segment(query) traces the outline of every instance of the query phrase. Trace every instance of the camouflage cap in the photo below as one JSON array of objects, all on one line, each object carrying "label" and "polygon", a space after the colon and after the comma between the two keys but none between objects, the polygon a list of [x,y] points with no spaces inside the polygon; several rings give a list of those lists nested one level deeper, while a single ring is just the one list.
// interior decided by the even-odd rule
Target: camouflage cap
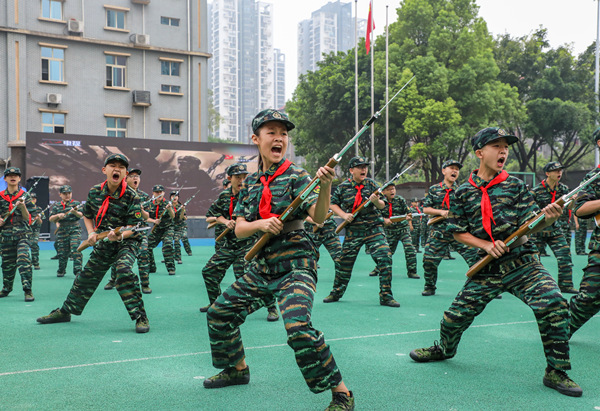
[{"label": "camouflage cap", "polygon": [[222,183],[223,187],[228,187],[226,186],[230,184],[230,181],[227,179],[223,179]]},{"label": "camouflage cap", "polygon": [[593,132],[592,137],[593,138],[595,142],[599,142],[597,141],[600,140],[600,127],[599,127]]},{"label": "camouflage cap", "polygon": [[471,143],[474,151],[481,149],[487,144],[500,138],[505,138],[510,146],[519,140],[519,138],[513,135],[507,134],[505,130],[497,127],[489,127],[481,130],[473,137],[471,139]]},{"label": "camouflage cap", "polygon": [[13,174],[21,176],[21,172],[19,168],[17,167],[11,167],[4,170],[4,177],[8,176],[9,174]]},{"label": "camouflage cap", "polygon": [[143,174],[142,173],[141,169],[137,168],[129,168],[128,170],[128,174],[135,173],[139,175]]},{"label": "camouflage cap", "polygon": [[442,165],[442,169],[443,169],[452,165],[454,165],[458,167],[460,170],[463,166],[463,164],[456,160],[452,160],[452,159],[450,160],[446,160]]},{"label": "camouflage cap", "polygon": [[278,121],[284,123],[288,131],[289,131],[295,128],[295,125],[291,122],[286,114],[277,110],[273,109],[266,109],[257,114],[252,121],[252,129],[255,134],[260,127],[265,123],[271,121]]},{"label": "camouflage cap", "polygon": [[152,191],[154,192],[158,192],[165,191],[163,185],[157,184],[159,185],[154,185]]},{"label": "camouflage cap", "polygon": [[179,191],[174,191],[170,193],[170,197],[177,196],[179,196]]},{"label": "camouflage cap", "polygon": [[543,171],[545,172],[549,172],[563,169],[565,167],[560,163],[555,161],[551,161],[544,166]]},{"label": "camouflage cap", "polygon": [[104,164],[105,166],[110,163],[113,162],[117,161],[121,162],[127,167],[129,166],[129,162],[126,156],[122,154],[118,153],[116,153],[108,156],[105,160]]},{"label": "camouflage cap", "polygon": [[362,165],[368,165],[371,163],[364,157],[357,156],[352,158],[349,163],[349,168],[353,168]]},{"label": "camouflage cap", "polygon": [[72,190],[71,186],[67,185],[64,185],[59,188],[59,193],[63,194],[64,193],[71,193],[72,191]]},{"label": "camouflage cap", "polygon": [[237,163],[228,167],[227,171],[227,175],[230,176],[244,174],[248,174],[247,168],[245,164]]}]

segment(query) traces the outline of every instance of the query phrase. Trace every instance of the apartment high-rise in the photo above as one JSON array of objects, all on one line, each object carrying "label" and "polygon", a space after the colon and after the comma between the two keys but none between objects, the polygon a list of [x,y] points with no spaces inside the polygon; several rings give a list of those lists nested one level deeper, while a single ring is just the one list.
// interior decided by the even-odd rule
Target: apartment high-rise
[{"label": "apartment high-rise", "polygon": [[[323,54],[340,51],[346,51],[352,49],[355,43],[355,21],[352,15],[353,3],[343,3],[339,0],[329,3],[312,13],[310,19],[301,21],[298,25],[298,75],[317,70],[317,62],[322,60]],[[365,36],[366,23],[365,19],[358,19],[358,38]]]}]

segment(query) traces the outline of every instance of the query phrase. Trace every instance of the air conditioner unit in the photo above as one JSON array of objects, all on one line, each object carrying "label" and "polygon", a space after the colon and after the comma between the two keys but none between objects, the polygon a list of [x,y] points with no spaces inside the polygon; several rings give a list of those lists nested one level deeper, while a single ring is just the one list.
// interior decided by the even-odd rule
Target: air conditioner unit
[{"label": "air conditioner unit", "polygon": [[138,90],[134,90],[133,93],[133,105],[136,106],[142,106],[146,107],[151,105],[151,96],[150,91]]},{"label": "air conditioner unit", "polygon": [[133,39],[136,46],[149,46],[150,44],[150,36],[146,34],[135,34]]},{"label": "air conditioner unit", "polygon": [[71,33],[83,33],[84,24],[83,21],[75,20],[76,19],[72,19],[67,22],[67,30]]},{"label": "air conditioner unit", "polygon": [[62,102],[62,95],[57,93],[47,93],[46,96],[46,103],[49,104],[61,104]]},{"label": "air conditioner unit", "polygon": [[141,4],[142,4],[146,5],[150,3],[150,0],[132,0],[132,3]]}]

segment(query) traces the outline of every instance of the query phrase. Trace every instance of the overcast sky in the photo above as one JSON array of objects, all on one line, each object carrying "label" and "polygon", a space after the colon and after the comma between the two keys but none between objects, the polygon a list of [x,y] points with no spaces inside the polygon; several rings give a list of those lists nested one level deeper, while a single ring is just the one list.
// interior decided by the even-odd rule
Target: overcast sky
[{"label": "overcast sky", "polygon": [[[548,38],[553,48],[563,44],[570,44],[574,52],[578,54],[585,50],[596,38],[597,2],[593,0],[477,0],[480,10],[480,15],[487,22],[488,28],[493,35],[508,33],[514,37],[529,34],[541,25],[548,29]],[[290,99],[297,83],[297,26],[300,21],[310,18],[311,13],[329,2],[328,0],[264,0],[274,5],[274,47],[281,49],[286,54],[286,99]],[[386,9],[388,5],[389,24],[397,20],[396,10],[399,6],[400,1],[382,0],[374,0],[373,6],[375,18],[375,34],[379,36],[385,34]],[[357,0],[358,16],[366,19],[368,14],[369,0]],[[349,0],[354,4],[355,0]]]}]

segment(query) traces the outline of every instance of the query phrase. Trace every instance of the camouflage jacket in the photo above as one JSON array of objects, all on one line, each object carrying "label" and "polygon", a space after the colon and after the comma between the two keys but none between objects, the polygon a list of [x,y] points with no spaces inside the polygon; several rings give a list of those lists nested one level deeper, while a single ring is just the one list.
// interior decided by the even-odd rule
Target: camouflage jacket
[{"label": "camouflage jacket", "polygon": [[[67,214],[66,217],[61,220],[58,220],[57,223],[62,227],[77,225],[80,218],[74,213],[67,213],[72,209],[80,205],[80,202],[72,200],[67,204],[63,203],[62,201],[54,203],[50,209],[50,217],[58,214],[63,213]],[[83,211],[81,205],[78,209],[79,212]]]},{"label": "camouflage jacket", "polygon": [[[0,227],[2,238],[8,239],[14,236],[20,236],[23,234],[27,234],[31,233],[30,220],[24,220],[19,210],[15,210],[13,214],[5,220],[4,225]],[[6,216],[9,212],[9,208],[12,210],[10,203],[3,198],[0,198],[0,216]],[[32,213],[35,206],[29,197],[30,196],[25,196],[25,205],[30,214]],[[13,193],[7,193],[8,189],[4,189],[1,194],[12,197],[18,193],[18,191]],[[13,200],[13,208],[16,199],[20,198],[25,192]]]},{"label": "camouflage jacket", "polygon": [[305,229],[310,235],[317,236],[323,236],[336,235],[335,231],[337,228],[337,224],[332,214],[332,216],[325,221],[323,227],[319,228],[316,233],[314,230],[315,225],[306,221],[304,222]]},{"label": "camouflage jacket", "polygon": [[[304,230],[298,230],[273,237],[257,256],[259,262],[258,269],[264,275],[280,276],[295,268],[307,268],[316,270],[316,251],[313,242]],[[311,179],[307,171],[292,163],[285,172],[273,180],[269,186],[272,194],[271,213],[280,215],[302,191],[310,183]],[[261,175],[271,176],[275,173],[283,161],[270,167],[265,174],[261,171],[248,175],[239,194],[239,200],[234,211],[234,217],[242,217],[251,222],[262,218],[259,213],[259,204],[262,196],[263,186],[260,180]],[[316,203],[317,194],[313,192],[308,195],[304,201],[286,221],[303,220],[308,216],[307,209]]]},{"label": "camouflage jacket", "polygon": [[[427,217],[425,216],[421,216],[419,217],[413,217],[412,224],[413,222],[413,228],[417,229],[418,225],[427,221]],[[421,206],[414,207],[410,206],[409,208],[409,212],[414,213],[423,213],[423,207]]]},{"label": "camouflage jacket", "polygon": [[[39,229],[41,226],[42,222],[36,219],[36,216],[41,214],[43,210],[42,208],[34,204],[33,208],[31,212],[32,223],[31,224],[32,229]],[[44,219],[44,215],[41,215],[42,220]]]},{"label": "camouflage jacket", "polygon": [[[440,210],[441,209],[448,209],[445,204],[442,206],[446,193],[446,185],[442,182],[430,187],[424,201],[423,208],[428,207]],[[429,226],[429,230],[432,232],[438,231],[443,233],[447,232],[448,226],[447,220],[442,220],[441,222]],[[450,209],[452,207],[456,197],[456,192],[455,188],[458,186],[455,183],[449,194]],[[428,219],[434,218],[438,216],[429,216]]]},{"label": "camouflage jacket", "polygon": [[[392,216],[404,215],[410,212],[405,200],[402,196],[396,195],[392,202],[391,207],[391,216],[390,213],[390,204],[386,197],[384,198],[385,206],[383,209],[379,210],[383,218],[389,218]],[[394,232],[398,232],[404,229],[409,229],[409,222],[406,220],[388,226],[384,226],[385,230]]]},{"label": "camouflage jacket", "polygon": [[[339,206],[344,212],[351,213],[357,191],[358,183],[352,179],[348,179],[338,185],[331,197],[331,203]],[[380,210],[375,207],[374,204],[370,204],[359,212],[353,221],[345,227],[355,230],[368,230],[372,228],[374,224],[383,227],[383,219]],[[368,177],[362,183],[364,187],[361,192],[363,198],[363,202],[367,200],[374,192],[378,190],[378,186],[376,182]]]},{"label": "camouflage jacket", "polygon": [[[539,208],[543,208],[552,202],[552,191],[544,179],[543,181],[532,189],[535,200]],[[546,236],[551,235],[557,230],[563,230],[568,222],[568,210],[564,210],[563,216],[562,216],[552,225],[543,229],[539,234]],[[556,187],[555,200],[558,200],[560,197],[569,192],[568,188],[565,184],[558,182]]]},{"label": "camouflage jacket", "polygon": [[[488,189],[494,221],[491,225],[492,233],[494,240],[504,240],[512,234],[536,212],[540,211],[531,193],[523,181],[510,175],[506,180],[493,186]],[[449,231],[453,233],[467,232],[478,238],[490,241],[492,240],[483,227],[481,209],[482,191],[474,187],[467,181],[457,189],[454,201],[451,200],[451,211],[447,222]],[[521,255],[538,252],[531,240],[522,245],[507,253],[498,260],[500,263],[517,257]],[[486,181],[473,174],[472,179],[478,186],[487,185]],[[487,255],[483,250],[479,250],[479,256]]]},{"label": "camouflage jacket", "polygon": [[[120,196],[121,188],[117,189],[111,196],[108,192],[108,185],[103,183],[93,186],[89,192],[87,200],[83,208],[83,216],[92,220],[97,233],[129,225],[136,225],[144,222],[141,211],[141,203],[140,198],[132,188],[128,186],[122,196]],[[99,210],[107,196],[110,198],[108,207],[104,216],[99,215]],[[140,238],[139,233],[133,238]]]},{"label": "camouflage jacket", "polygon": [[168,201],[163,198],[159,198],[161,199],[156,199],[151,202],[148,207],[149,217],[153,219],[161,219],[159,226],[162,227],[167,227],[173,224],[173,220],[169,212],[165,211]]},{"label": "camouflage jacket", "polygon": [[[151,198],[147,193],[139,189],[136,192],[138,196],[140,199],[140,204],[142,204],[147,201]],[[144,222],[139,226],[144,227],[148,225],[146,221],[142,221]],[[145,207],[140,207],[145,211],[147,211],[148,205]],[[143,232],[146,236],[148,233],[148,231],[143,231],[142,234]]]},{"label": "camouflage jacket", "polygon": [[[575,212],[586,202],[600,199],[600,181],[596,180],[579,192],[575,204]],[[590,250],[600,251],[600,227],[596,225],[594,229],[588,246]],[[600,168],[596,168],[587,173],[582,182],[586,181],[600,171]],[[593,218],[596,214],[590,214],[588,215],[579,217],[579,225],[584,225],[587,223],[583,219],[588,219]]]},{"label": "camouflage jacket", "polygon": [[173,209],[175,214],[174,223],[175,229],[179,229],[186,226],[187,222],[185,218],[186,216],[186,210],[183,204],[179,203],[175,205],[173,205]]},{"label": "camouflage jacket", "polygon": [[[233,216],[233,211],[235,210],[240,198],[240,193],[234,196],[230,187],[229,187],[222,191],[217,199],[209,208],[206,215],[209,217],[223,217],[227,219],[235,219]],[[252,236],[247,238],[239,239],[236,237],[235,233],[232,229],[225,237],[226,242],[224,244],[228,247],[247,247],[256,241],[256,236]],[[218,223],[215,227],[215,237],[217,237],[227,228],[225,225]],[[231,207],[232,214],[230,214],[230,203],[233,202],[232,209]]]}]

